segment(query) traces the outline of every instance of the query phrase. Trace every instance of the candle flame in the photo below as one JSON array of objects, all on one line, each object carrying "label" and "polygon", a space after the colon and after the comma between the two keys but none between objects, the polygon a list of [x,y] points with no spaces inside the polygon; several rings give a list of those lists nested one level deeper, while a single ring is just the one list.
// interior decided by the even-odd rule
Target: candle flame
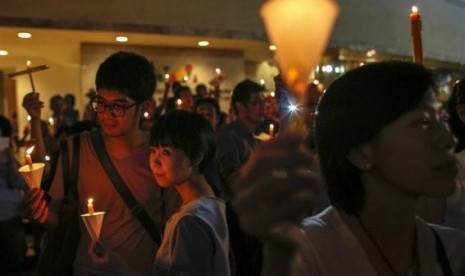
[{"label": "candle flame", "polygon": [[412,6],[411,10],[412,10],[413,13],[417,13],[418,11],[418,7],[416,6]]},{"label": "candle flame", "polygon": [[216,68],[215,70],[216,74],[221,74],[221,69],[220,68]]},{"label": "candle flame", "polygon": [[273,130],[274,129],[274,125],[272,124],[270,124],[269,127],[270,130]]},{"label": "candle flame", "polygon": [[27,63],[27,67],[30,67],[31,65],[31,61],[28,60]]},{"label": "candle flame", "polygon": [[182,103],[183,103],[181,99],[177,99],[176,103],[177,103],[178,106],[182,105]]},{"label": "candle flame", "polygon": [[29,147],[26,151],[26,153],[30,155],[33,151],[35,146],[33,146]]},{"label": "candle flame", "polygon": [[88,204],[93,204],[93,198],[89,198],[88,200]]}]

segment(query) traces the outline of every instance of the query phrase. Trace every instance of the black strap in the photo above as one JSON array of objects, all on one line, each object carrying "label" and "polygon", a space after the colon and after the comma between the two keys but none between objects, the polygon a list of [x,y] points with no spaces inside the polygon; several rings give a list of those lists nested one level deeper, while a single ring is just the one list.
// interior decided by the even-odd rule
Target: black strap
[{"label": "black strap", "polygon": [[138,220],[141,224],[148,232],[151,236],[154,241],[159,245],[161,244],[161,235],[154,223],[141,204],[139,204],[133,194],[132,194],[115,168],[105,149],[105,146],[100,135],[99,131],[90,132],[90,136],[94,149],[99,160],[107,175],[122,198],[125,203],[128,207],[132,213]]},{"label": "black strap", "polygon": [[452,270],[443,244],[439,236],[436,231],[432,228],[431,228],[434,234],[436,243],[436,249],[437,259],[441,267],[444,276],[453,276]]},{"label": "black strap", "polygon": [[[70,167],[69,158],[69,153],[68,149],[67,140],[62,141],[61,148],[62,171],[63,177],[64,193],[65,199],[70,192],[71,198],[77,199],[77,181],[79,168],[80,152],[79,153],[80,147],[80,135],[76,135],[72,137],[73,143],[73,153],[72,164]],[[71,167],[71,173],[69,172]]]}]

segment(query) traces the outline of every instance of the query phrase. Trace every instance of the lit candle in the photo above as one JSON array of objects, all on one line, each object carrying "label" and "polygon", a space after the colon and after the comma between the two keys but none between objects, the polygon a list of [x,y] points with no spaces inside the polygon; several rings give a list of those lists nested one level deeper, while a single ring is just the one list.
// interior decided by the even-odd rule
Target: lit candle
[{"label": "lit candle", "polygon": [[87,206],[89,215],[94,215],[93,199],[91,198],[89,198],[88,201]]},{"label": "lit candle", "polygon": [[180,99],[177,99],[176,104],[178,109],[180,109],[183,103],[184,102]]},{"label": "lit candle", "polygon": [[423,57],[422,42],[421,31],[422,27],[421,20],[421,15],[418,11],[418,9],[416,6],[412,6],[412,11],[410,15],[411,29],[412,42],[413,54],[413,58],[414,62],[422,64],[423,62]]},{"label": "lit candle", "polygon": [[31,147],[26,150],[26,156],[25,154],[26,159],[26,163],[27,163],[31,172],[33,169],[32,161],[31,156],[32,151],[34,150],[34,146]]},{"label": "lit candle", "polygon": [[269,134],[272,139],[274,136],[274,124],[270,124],[269,127]]},{"label": "lit candle", "polygon": [[36,92],[35,87],[32,76],[31,67],[31,61],[28,60],[27,63],[27,73],[29,77],[31,85],[32,91],[32,92]]}]

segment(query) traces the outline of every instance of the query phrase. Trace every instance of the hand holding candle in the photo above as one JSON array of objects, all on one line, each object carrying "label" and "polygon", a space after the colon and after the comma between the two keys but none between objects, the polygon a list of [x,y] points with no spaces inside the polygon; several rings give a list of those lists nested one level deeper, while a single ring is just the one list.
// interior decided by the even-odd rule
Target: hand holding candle
[{"label": "hand holding candle", "polygon": [[422,27],[421,22],[421,16],[416,6],[412,6],[412,11],[410,15],[411,29],[412,42],[413,54],[413,58],[414,62],[421,64],[423,63],[423,57],[422,42],[421,31]]},{"label": "hand holding candle", "polygon": [[26,154],[25,156],[27,165],[28,164],[30,172],[31,170],[32,172],[33,168],[31,154],[33,152],[34,148],[34,146],[31,147],[26,150]]},{"label": "hand holding candle", "polygon": [[87,206],[89,215],[92,215],[90,216],[94,215],[93,199],[91,198],[89,198],[88,201]]}]

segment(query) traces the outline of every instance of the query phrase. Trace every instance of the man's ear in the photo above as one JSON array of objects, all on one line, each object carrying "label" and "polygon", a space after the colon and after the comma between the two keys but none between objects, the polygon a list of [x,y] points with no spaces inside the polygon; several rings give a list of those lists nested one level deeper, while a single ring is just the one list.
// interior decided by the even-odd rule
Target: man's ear
[{"label": "man's ear", "polygon": [[356,167],[361,171],[369,171],[373,167],[373,163],[374,153],[370,143],[364,143],[354,148],[348,153],[347,157],[350,163]]},{"label": "man's ear", "polygon": [[153,112],[155,108],[154,106],[154,102],[150,100],[145,100],[147,101],[142,102],[139,109],[140,109],[140,112],[141,116],[144,116],[144,113],[147,112],[148,112],[149,118],[153,115]]}]

